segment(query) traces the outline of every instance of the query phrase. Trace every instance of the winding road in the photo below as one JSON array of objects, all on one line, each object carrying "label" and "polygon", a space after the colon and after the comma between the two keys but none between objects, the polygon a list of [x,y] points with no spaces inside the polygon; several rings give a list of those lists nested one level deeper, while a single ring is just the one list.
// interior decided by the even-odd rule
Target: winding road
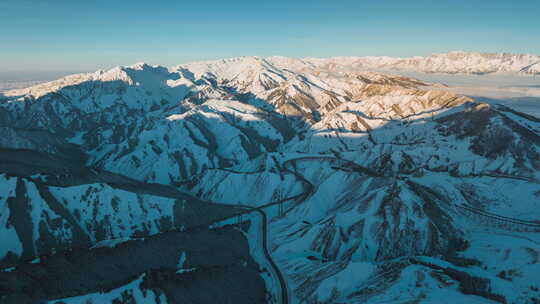
[{"label": "winding road", "polygon": [[[260,226],[258,228],[262,236],[258,238],[260,247],[269,265],[269,271],[277,282],[278,282],[280,287],[280,291],[277,295],[277,303],[282,303],[289,304],[289,297],[287,284],[285,278],[277,265],[271,256],[267,246],[268,242],[267,221],[267,216],[265,212],[259,209],[254,211],[261,216]],[[251,209],[252,207],[247,206],[245,207]]]},{"label": "winding road", "polygon": [[[296,162],[303,160],[313,160],[336,161],[344,163],[344,165],[354,170],[372,176],[376,176],[375,172],[367,168],[361,166],[351,161],[341,159],[333,157],[319,156],[306,156],[287,160],[280,166],[278,161],[274,159],[278,169],[282,172],[294,175],[303,185],[305,190],[297,195],[263,204],[256,207],[241,205],[240,206],[244,211],[209,222],[189,229],[207,228],[209,226],[246,214],[255,212],[261,215],[262,219],[260,227],[262,237],[260,245],[264,255],[268,262],[280,286],[280,290],[278,302],[288,304],[289,302],[289,293],[286,281],[281,271],[271,256],[267,246],[268,239],[267,224],[267,216],[263,209],[294,200],[299,204],[309,198],[314,192],[314,185],[300,174],[296,172]],[[237,174],[254,174],[264,172],[264,168],[254,172],[243,172],[226,169],[211,169],[225,171]],[[219,205],[224,203],[215,203]]]}]

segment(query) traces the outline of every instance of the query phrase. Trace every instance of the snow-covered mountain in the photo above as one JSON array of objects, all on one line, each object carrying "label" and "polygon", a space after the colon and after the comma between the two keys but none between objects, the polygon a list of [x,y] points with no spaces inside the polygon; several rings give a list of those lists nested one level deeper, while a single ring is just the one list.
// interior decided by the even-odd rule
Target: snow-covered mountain
[{"label": "snow-covered mountain", "polygon": [[[244,57],[179,65],[171,68],[141,64],[68,77],[0,95],[0,212],[0,298],[9,303],[107,301],[156,303],[211,302],[219,296],[231,302],[339,303],[422,302],[535,303],[539,298],[540,210],[540,119],[503,106],[485,104],[448,91],[445,85],[367,70],[416,68],[426,72],[478,73],[534,71],[535,56],[526,55],[451,53],[422,58],[394,59],[386,57],[311,59]],[[264,206],[262,215],[249,208]],[[40,286],[40,281],[63,282]],[[211,285],[212,293],[199,292]],[[238,279],[238,285],[230,282],[231,275]]]}]

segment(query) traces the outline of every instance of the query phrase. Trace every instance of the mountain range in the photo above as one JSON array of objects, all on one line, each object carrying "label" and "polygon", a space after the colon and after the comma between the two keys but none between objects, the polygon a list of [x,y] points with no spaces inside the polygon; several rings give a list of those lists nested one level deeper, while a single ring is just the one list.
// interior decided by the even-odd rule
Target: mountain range
[{"label": "mountain range", "polygon": [[295,303],[540,303],[540,236],[540,119],[503,105],[488,104],[451,92],[445,84],[433,83],[390,73],[402,71],[479,74],[504,73],[540,75],[540,56],[453,52],[422,57],[405,58],[375,57],[295,58],[277,57],[244,57],[184,64],[168,68],[143,63],[72,76],[0,94],[0,303],[211,303],[219,302],[250,303],[272,302]]},{"label": "mountain range", "polygon": [[528,54],[494,53],[485,53],[473,52],[456,51],[448,53],[434,54],[427,56],[418,56],[407,58],[381,57],[374,56],[364,57],[340,57],[325,59],[305,59],[314,64],[323,66],[358,69],[383,69],[401,71],[410,71],[430,73],[467,74],[474,74],[481,75],[486,74],[515,73],[532,75],[536,75],[540,74],[540,56]]}]

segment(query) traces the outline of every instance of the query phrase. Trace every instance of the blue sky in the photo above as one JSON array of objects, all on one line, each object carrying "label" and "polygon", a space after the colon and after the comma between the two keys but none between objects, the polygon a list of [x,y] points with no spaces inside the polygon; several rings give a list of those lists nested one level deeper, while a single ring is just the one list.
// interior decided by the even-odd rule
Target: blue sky
[{"label": "blue sky", "polygon": [[497,0],[379,1],[344,0],[310,1],[253,1],[151,1],[5,0],[0,0],[0,72],[43,71],[88,71],[143,61],[168,66],[191,61],[250,55],[268,56],[279,55],[298,57],[310,56],[321,57],[348,55],[362,56],[367,55],[410,56],[457,50],[497,52],[501,51],[540,54],[540,0],[502,1]]}]

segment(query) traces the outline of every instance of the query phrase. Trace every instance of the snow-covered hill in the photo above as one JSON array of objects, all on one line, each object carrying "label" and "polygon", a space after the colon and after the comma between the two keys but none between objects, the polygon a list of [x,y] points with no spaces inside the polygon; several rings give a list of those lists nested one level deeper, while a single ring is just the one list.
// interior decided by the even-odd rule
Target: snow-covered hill
[{"label": "snow-covered hill", "polygon": [[[270,202],[285,202],[264,209],[269,218],[268,247],[286,280],[291,303],[347,303],[437,301],[532,303],[540,298],[538,277],[533,274],[539,269],[540,119],[501,105],[489,105],[449,91],[445,85],[367,70],[419,68],[424,72],[483,73],[533,71],[536,56],[451,53],[423,58],[395,59],[385,57],[310,59],[244,57],[179,65],[171,68],[142,64],[72,76],[0,94],[0,236],[4,244],[0,249],[0,296],[41,300],[99,299],[98,292],[108,290],[103,299],[134,297],[174,303],[180,299],[172,286],[191,280],[213,277],[246,265],[242,277],[259,276],[265,280],[267,301],[275,301],[277,284],[270,278],[264,257],[253,245],[262,232],[252,227],[241,237],[230,231],[232,245],[217,247],[224,258],[218,262],[208,256],[197,258],[198,240],[183,249],[170,248],[170,238],[189,236],[191,230]],[[87,255],[105,256],[91,260],[100,270],[104,261],[129,261],[129,245],[115,245],[144,238],[170,259],[196,261],[197,268],[164,263],[157,274],[150,264],[119,272],[103,286],[89,280],[80,286],[46,292],[36,286],[28,269],[53,267],[44,262],[27,263],[37,257],[57,256],[74,247]],[[233,248],[248,248],[260,268],[255,267]],[[205,237],[223,240],[219,224]],[[254,288],[253,298],[266,295]],[[111,249],[94,251],[111,242]],[[24,293],[35,288],[41,293]],[[77,259],[73,252],[66,259]],[[139,259],[149,254],[141,251]]]}]

